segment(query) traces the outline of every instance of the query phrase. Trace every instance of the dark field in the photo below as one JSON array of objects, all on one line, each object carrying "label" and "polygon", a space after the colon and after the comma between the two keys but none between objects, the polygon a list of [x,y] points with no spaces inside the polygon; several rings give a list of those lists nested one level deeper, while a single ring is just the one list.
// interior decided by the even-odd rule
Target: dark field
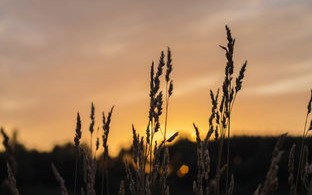
[{"label": "dark field", "polygon": [[[17,186],[21,194],[42,195],[42,194],[49,195],[61,194],[59,187],[52,172],[51,163],[55,164],[64,179],[69,191],[73,190],[74,181],[75,161],[76,149],[73,145],[69,144],[61,146],[57,146],[49,153],[32,150],[26,150],[24,146],[20,143],[15,143],[15,157],[17,164],[16,174]],[[231,151],[230,162],[231,172],[234,174],[235,182],[234,194],[252,194],[260,183],[264,180],[271,161],[272,152],[278,137],[235,137],[231,139]],[[171,168],[168,180],[171,194],[193,194],[192,189],[193,182],[196,178],[197,171],[196,168],[196,144],[187,140],[179,140],[169,147]],[[130,150],[122,149],[117,158],[109,158],[108,168],[110,194],[117,194],[121,179],[125,179],[124,160],[129,156]],[[280,164],[278,173],[279,183],[279,187],[276,194],[289,194],[288,175],[288,159],[289,151],[293,143],[300,146],[301,138],[290,137],[286,137],[283,147],[284,152]],[[0,164],[1,194],[6,194],[4,183],[7,176],[4,153],[1,153]],[[212,170],[215,170],[216,154],[214,153],[216,146],[214,142],[210,142],[210,150]],[[189,172],[184,175],[178,174],[178,170],[183,165],[189,166]],[[100,187],[100,176],[97,174],[95,189],[98,191]],[[312,147],[312,139],[307,137],[306,142],[308,149]],[[98,166],[99,174],[101,171],[101,161],[98,159]],[[78,181],[78,185],[82,183],[81,176]],[[295,157],[295,162],[298,162],[299,155]],[[295,151],[301,151],[298,146]]]}]

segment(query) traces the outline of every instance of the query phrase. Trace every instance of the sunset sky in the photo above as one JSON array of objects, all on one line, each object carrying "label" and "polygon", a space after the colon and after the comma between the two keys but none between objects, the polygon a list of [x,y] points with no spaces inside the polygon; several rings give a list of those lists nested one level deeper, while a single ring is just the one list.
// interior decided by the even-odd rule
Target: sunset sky
[{"label": "sunset sky", "polygon": [[307,103],[312,85],[312,0],[289,0],[183,1],[179,0],[163,1],[139,1],[135,0],[93,1],[67,0],[50,1],[0,0],[0,125],[9,133],[18,128],[19,140],[28,147],[46,150],[57,144],[73,141],[77,112],[81,112],[85,142],[90,138],[88,132],[90,107],[91,101],[95,103],[97,126],[101,126],[101,111],[107,112],[111,106],[115,105],[112,121],[109,143],[112,153],[116,154],[120,147],[129,146],[131,135],[131,123],[143,134],[146,126],[149,101],[149,68],[153,60],[158,61],[160,52],[170,46],[173,54],[173,69],[174,90],[169,109],[169,133],[180,131],[182,136],[192,136],[193,132],[192,123],[195,122],[205,133],[210,109],[209,89],[215,90],[222,84],[225,64],[224,52],[217,45],[226,45],[225,24],[230,26],[236,39],[235,56],[236,71],[246,59],[248,63],[247,71],[242,90],[238,96],[234,109],[232,121],[234,135],[275,135],[287,132],[294,135],[302,132]]}]

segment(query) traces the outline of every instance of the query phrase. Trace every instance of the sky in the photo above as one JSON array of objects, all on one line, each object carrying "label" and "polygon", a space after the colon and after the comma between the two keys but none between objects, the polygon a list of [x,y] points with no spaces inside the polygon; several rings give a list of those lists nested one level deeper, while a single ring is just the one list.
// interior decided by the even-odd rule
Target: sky
[{"label": "sky", "polygon": [[96,116],[96,127],[101,127],[101,112],[107,113],[114,104],[115,109],[113,114],[109,142],[112,154],[116,154],[120,148],[128,146],[131,142],[131,124],[143,134],[146,126],[149,101],[149,69],[152,61],[157,62],[161,51],[168,47],[172,49],[174,90],[169,106],[168,127],[169,134],[179,131],[181,137],[190,137],[194,135],[192,123],[196,123],[204,134],[207,130],[210,107],[209,89],[215,90],[222,85],[225,63],[224,51],[217,46],[226,44],[225,25],[229,25],[236,40],[234,61],[236,72],[246,59],[248,64],[242,91],[238,94],[232,115],[232,135],[277,135],[287,132],[292,135],[302,134],[306,107],[312,85],[312,2],[307,0],[292,1],[288,0],[186,1],[177,0],[167,1],[130,0],[100,1],[63,0],[54,1],[43,0],[0,0],[0,126],[4,127],[9,134],[18,129],[18,139],[29,148],[48,150],[54,145],[73,141],[77,111],[82,115],[83,140],[88,142],[90,136],[88,132],[90,109],[90,104],[94,101]]}]

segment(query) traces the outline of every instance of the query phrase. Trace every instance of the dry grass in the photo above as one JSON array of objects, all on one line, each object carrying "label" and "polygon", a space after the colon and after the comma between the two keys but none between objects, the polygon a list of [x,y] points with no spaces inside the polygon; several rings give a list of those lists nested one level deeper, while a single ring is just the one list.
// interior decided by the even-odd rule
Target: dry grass
[{"label": "dry grass", "polygon": [[9,163],[7,163],[7,172],[8,174],[7,185],[11,194],[14,195],[19,195],[19,192],[16,186],[16,180],[14,176],[13,172]]},{"label": "dry grass", "polygon": [[263,185],[259,184],[259,185],[254,194],[255,195],[266,195],[273,194],[278,188],[278,179],[277,174],[279,169],[279,165],[278,165],[284,152],[282,149],[284,139],[287,135],[288,134],[283,134],[279,139],[276,144],[272,154],[272,158],[269,170],[267,173],[266,178]]},{"label": "dry grass", "polygon": [[62,177],[54,164],[52,162],[51,167],[53,172],[56,179],[60,186],[61,192],[62,195],[68,195],[68,191],[66,187],[64,179]]},{"label": "dry grass", "polygon": [[[125,180],[121,181],[118,195],[130,194],[135,195],[170,195],[170,189],[167,182],[170,166],[170,156],[167,144],[175,140],[178,135],[178,131],[167,139],[167,129],[170,98],[173,94],[173,81],[171,77],[173,68],[171,51],[168,47],[166,52],[162,51],[157,66],[152,62],[150,69],[149,107],[145,136],[140,135],[132,124],[132,161],[125,162]],[[222,194],[229,195],[233,194],[235,187],[235,175],[231,174],[230,154],[231,146],[230,142],[231,130],[231,115],[238,92],[242,89],[243,82],[247,65],[247,60],[242,66],[235,77],[234,52],[235,40],[229,27],[225,26],[227,42],[226,46],[219,46],[225,51],[226,63],[223,85],[216,92],[210,91],[211,105],[211,113],[209,117],[208,128],[205,137],[201,139],[199,128],[193,123],[196,135],[197,155],[197,174],[196,179],[193,183],[193,191],[195,195]],[[108,171],[109,149],[108,140],[114,106],[107,114],[102,113],[102,140],[98,139],[98,129],[96,135],[95,151],[93,151],[93,136],[96,116],[94,104],[91,102],[90,123],[89,127],[90,137],[90,144],[86,147],[82,146],[80,142],[82,135],[82,124],[79,113],[77,113],[74,143],[77,152],[75,165],[74,194],[96,195],[95,187],[96,181],[97,167],[102,167],[101,182],[101,194],[110,195]],[[302,185],[308,194],[312,194],[312,164],[308,162],[309,157],[304,142],[308,132],[312,130],[311,112],[312,108],[312,91],[307,107],[307,113],[301,143],[299,165],[295,171],[295,144],[290,151],[288,167],[289,175],[290,195],[298,195],[298,188]],[[264,195],[274,193],[278,187],[278,175],[279,165],[283,152],[282,146],[286,133],[280,137],[276,144],[272,156],[271,163],[264,182],[255,189],[254,195]],[[20,194],[16,188],[14,151],[5,132],[1,127],[1,133],[3,137],[3,144],[6,150],[8,179],[7,186],[12,195]],[[217,156],[215,170],[211,171],[210,145],[213,135],[217,145]],[[56,167],[52,164],[53,173],[60,186],[61,193],[65,195],[69,194],[64,181]],[[102,141],[103,152],[101,161],[96,161],[96,153]],[[162,140],[155,140],[155,134],[162,134]],[[82,161],[83,170],[77,169]],[[84,178],[77,178],[81,174]],[[298,175],[293,175],[296,170]]]},{"label": "dry grass", "polygon": [[[177,137],[178,133],[176,133],[167,139],[166,134],[169,104],[169,99],[173,92],[173,87],[172,80],[170,76],[172,69],[172,61],[170,47],[167,50],[167,59],[165,63],[165,55],[162,51],[156,71],[155,73],[154,62],[152,62],[150,73],[150,102],[148,122],[145,137],[139,135],[133,125],[132,127],[133,137],[133,157],[134,167],[130,168],[130,164],[126,163],[127,176],[130,192],[133,195],[156,194],[169,195],[169,187],[166,182],[169,172],[169,153],[165,143],[171,142]],[[166,83],[165,92],[165,126],[163,131],[161,128],[161,124],[160,120],[163,110],[163,92],[161,89],[161,77],[163,74],[163,69],[166,64],[166,70],[165,79]],[[162,133],[164,139],[158,143],[154,138],[156,133]]]},{"label": "dry grass", "polygon": [[294,178],[294,170],[295,152],[296,145],[294,144],[293,144],[289,154],[288,169],[289,175],[288,180],[290,187],[290,195],[297,195],[297,194]]},{"label": "dry grass", "polygon": [[1,129],[1,133],[3,137],[3,145],[5,149],[6,158],[7,160],[6,164],[7,170],[7,180],[5,181],[5,185],[8,189],[11,195],[19,195],[19,192],[16,185],[15,173],[16,171],[16,163],[14,158],[13,149],[13,148],[10,142],[9,137],[6,133],[2,127]]},{"label": "dry grass", "polygon": [[[295,188],[297,191],[299,187],[302,186],[308,194],[312,194],[312,180],[311,175],[312,171],[309,169],[311,165],[308,161],[309,156],[308,151],[304,143],[306,138],[308,134],[312,129],[312,118],[311,114],[312,108],[312,89],[311,92],[310,98],[307,105],[307,110],[304,125],[301,146],[300,154],[297,173],[297,176]],[[308,125],[308,121],[310,121],[309,126]]]},{"label": "dry grass", "polygon": [[[199,135],[199,131],[196,125],[194,125],[196,133],[197,146],[198,168],[197,182],[194,182],[194,193],[200,195],[212,193],[219,195],[221,190],[220,184],[223,171],[225,171],[225,194],[231,194],[233,191],[234,180],[232,175],[230,180],[229,162],[230,148],[231,122],[231,114],[237,94],[241,90],[247,64],[247,61],[243,64],[235,81],[235,83],[233,82],[234,78],[234,50],[235,40],[232,36],[230,28],[226,26],[227,41],[227,46],[219,46],[225,51],[225,55],[227,60],[225,68],[225,75],[221,93],[221,99],[219,100],[220,91],[219,88],[215,94],[211,90],[210,93],[212,107],[211,114],[209,118],[209,129],[204,140],[202,141]],[[218,149],[217,154],[218,154],[216,170],[215,171],[215,176],[209,181],[210,164],[209,158],[208,143],[213,131],[215,135],[215,139],[218,143]],[[226,156],[223,152],[224,142],[227,141]],[[223,159],[225,156],[225,164]]]}]

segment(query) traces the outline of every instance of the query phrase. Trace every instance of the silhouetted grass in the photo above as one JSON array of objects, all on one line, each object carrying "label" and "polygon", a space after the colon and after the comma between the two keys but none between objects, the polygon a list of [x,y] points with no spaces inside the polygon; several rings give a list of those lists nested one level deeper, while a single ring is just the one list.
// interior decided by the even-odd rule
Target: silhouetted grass
[{"label": "silhouetted grass", "polygon": [[[202,140],[198,127],[194,124],[196,135],[196,143],[180,138],[175,144],[168,144],[177,138],[178,132],[174,133],[171,137],[166,137],[167,129],[170,98],[173,94],[173,80],[171,76],[173,68],[171,48],[161,52],[158,64],[152,63],[150,69],[149,107],[145,135],[141,136],[132,124],[133,144],[129,150],[123,149],[117,158],[111,158],[109,154],[109,133],[112,120],[113,106],[107,115],[103,112],[101,121],[102,131],[102,137],[101,144],[104,152],[97,158],[96,154],[100,144],[97,134],[96,144],[92,142],[96,118],[95,105],[91,103],[89,132],[90,130],[90,144],[85,144],[80,142],[82,136],[80,114],[77,114],[75,134],[73,143],[60,147],[55,147],[51,153],[40,153],[36,151],[27,151],[21,144],[12,142],[6,132],[1,128],[5,150],[1,157],[1,178],[3,184],[0,193],[11,194],[62,194],[85,194],[89,195],[104,194],[108,195],[113,194],[149,195],[190,194],[202,195],[213,194],[217,195],[246,194],[264,195],[269,194],[312,194],[312,166],[308,150],[312,140],[307,135],[312,129],[311,111],[312,101],[312,90],[310,99],[308,102],[303,135],[300,139],[288,137],[284,134],[278,138],[274,137],[231,137],[231,114],[237,94],[241,90],[248,61],[245,61],[235,77],[234,52],[235,40],[229,27],[225,26],[227,45],[221,47],[225,52],[226,61],[223,85],[216,92],[210,91],[212,108],[208,121],[209,128]],[[293,144],[300,145],[299,155]],[[29,186],[35,186],[34,191],[30,191]],[[160,134],[161,139],[157,140],[155,135]],[[56,185],[60,185],[59,189],[55,190]],[[42,186],[46,186],[47,190],[43,190]]]}]

